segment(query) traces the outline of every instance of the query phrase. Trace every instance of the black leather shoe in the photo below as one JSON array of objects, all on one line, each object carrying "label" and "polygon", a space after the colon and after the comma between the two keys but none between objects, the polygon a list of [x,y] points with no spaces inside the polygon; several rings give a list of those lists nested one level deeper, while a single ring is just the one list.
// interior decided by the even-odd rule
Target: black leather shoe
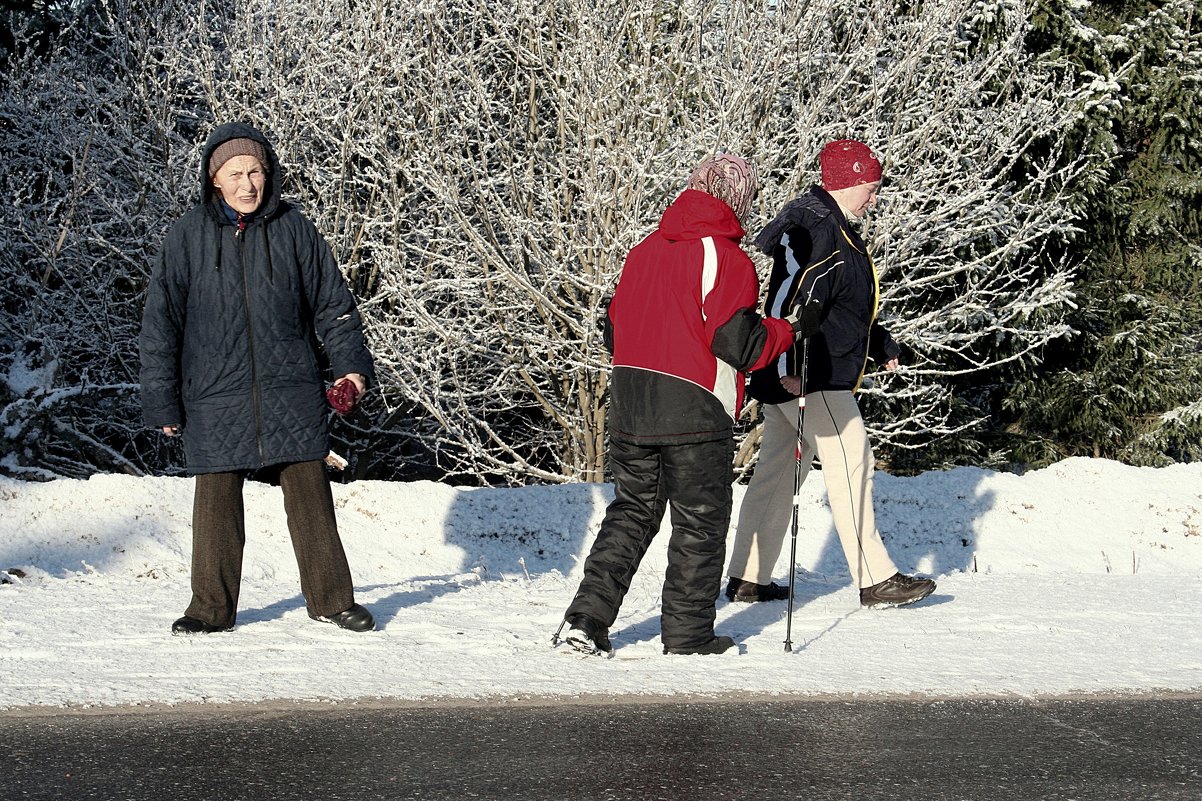
[{"label": "black leather shoe", "polygon": [[588,615],[577,613],[565,618],[569,628],[563,640],[576,650],[592,654],[611,653],[613,649],[608,636],[608,630]]},{"label": "black leather shoe", "polygon": [[373,617],[368,609],[356,603],[347,609],[334,615],[325,616],[317,615],[310,611],[308,616],[315,620],[332,623],[341,628],[357,632],[364,632],[374,630],[375,626]]},{"label": "black leather shoe", "polygon": [[697,646],[685,647],[664,647],[663,654],[684,655],[698,655],[721,654],[735,646],[733,638],[725,636],[716,636],[706,643]]},{"label": "black leather shoe", "polygon": [[860,590],[860,599],[863,607],[891,607],[907,605],[923,599],[932,593],[936,588],[935,582],[929,579],[909,576],[899,573],[875,585]]},{"label": "black leather shoe", "polygon": [[754,602],[787,600],[789,593],[788,588],[772,582],[762,585],[732,577],[730,577],[725,593],[727,599],[733,602]]},{"label": "black leather shoe", "polygon": [[185,615],[175,621],[172,625],[171,630],[173,635],[184,635],[205,634],[229,631],[233,627],[223,627],[213,626],[191,616]]}]

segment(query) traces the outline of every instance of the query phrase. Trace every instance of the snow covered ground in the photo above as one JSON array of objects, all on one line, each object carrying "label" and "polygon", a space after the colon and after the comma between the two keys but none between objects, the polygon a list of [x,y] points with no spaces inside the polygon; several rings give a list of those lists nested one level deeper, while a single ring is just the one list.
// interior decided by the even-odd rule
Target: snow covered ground
[{"label": "snow covered ground", "polygon": [[[256,483],[246,486],[248,539],[238,626],[230,633],[172,638],[168,628],[189,601],[191,480],[105,476],[40,484],[0,479],[0,652],[0,708],[279,700],[400,699],[667,694],[802,694],[1044,695],[1202,690],[1202,464],[1143,470],[1101,460],[1073,459],[1021,476],[967,468],[906,478],[876,477],[878,521],[897,564],[938,577],[939,590],[923,603],[904,609],[861,610],[832,530],[817,472],[803,490],[793,653],[785,653],[785,604],[718,604],[718,631],[739,641],[739,652],[707,657],[662,656],[658,636],[658,607],[667,531],[661,534],[638,573],[614,630],[613,659],[580,657],[549,646],[611,493],[607,484],[502,489],[457,489],[433,483],[363,482],[334,488],[340,524],[360,600],[376,614],[378,631],[357,635],[309,620],[304,610],[278,489]],[[787,581],[787,544],[776,579]]]}]

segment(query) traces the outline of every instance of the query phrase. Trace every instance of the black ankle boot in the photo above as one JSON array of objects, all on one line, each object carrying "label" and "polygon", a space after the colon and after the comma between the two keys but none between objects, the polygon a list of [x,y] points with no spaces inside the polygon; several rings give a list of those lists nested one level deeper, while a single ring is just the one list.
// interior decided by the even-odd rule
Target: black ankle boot
[{"label": "black ankle boot", "polygon": [[173,635],[184,635],[205,634],[229,631],[233,627],[223,627],[213,626],[200,620],[187,615],[184,615],[173,623],[171,629]]},{"label": "black ankle boot", "polygon": [[773,582],[763,585],[731,577],[725,592],[727,599],[733,602],[757,602],[787,600],[789,593],[788,588],[780,586]]},{"label": "black ankle boot", "polygon": [[733,639],[726,636],[716,636],[709,641],[700,645],[684,647],[669,647],[665,646],[663,650],[664,654],[681,655],[700,655],[721,654],[735,646]]},{"label": "black ankle boot", "polygon": [[341,628],[357,632],[364,632],[374,630],[374,618],[368,609],[356,603],[347,609],[336,614],[325,616],[317,615],[309,611],[309,617],[315,620],[332,623]]},{"label": "black ankle boot", "polygon": [[611,653],[613,649],[608,636],[608,630],[588,615],[577,613],[565,618],[569,628],[564,640],[572,647],[580,652],[597,654],[604,653]]}]

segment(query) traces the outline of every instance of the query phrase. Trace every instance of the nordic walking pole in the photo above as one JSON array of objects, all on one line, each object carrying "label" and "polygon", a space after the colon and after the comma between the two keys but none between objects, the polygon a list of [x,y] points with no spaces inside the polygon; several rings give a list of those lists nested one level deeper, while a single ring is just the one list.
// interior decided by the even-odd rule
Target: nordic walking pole
[{"label": "nordic walking pole", "polygon": [[795,447],[795,465],[793,490],[790,555],[790,566],[788,590],[787,619],[785,651],[792,652],[791,626],[794,603],[794,592],[796,565],[796,553],[798,529],[799,506],[802,466],[804,419],[806,400],[806,383],[808,363],[808,338],[803,341],[801,367],[801,393],[798,399],[797,432]]}]

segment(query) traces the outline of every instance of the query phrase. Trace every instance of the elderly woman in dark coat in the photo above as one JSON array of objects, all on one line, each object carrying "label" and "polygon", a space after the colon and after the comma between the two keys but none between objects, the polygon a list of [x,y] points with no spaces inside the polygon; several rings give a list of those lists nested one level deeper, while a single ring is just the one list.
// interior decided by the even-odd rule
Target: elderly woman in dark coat
[{"label": "elderly woman in dark coat", "polygon": [[352,579],[336,525],[331,490],[322,464],[328,448],[328,413],[318,342],[335,377],[331,402],[346,412],[374,375],[357,307],[325,241],[310,221],[281,198],[280,170],[275,152],[263,134],[246,124],[228,123],[213,130],[202,155],[200,202],[171,227],[163,244],[148,291],[140,343],[142,395],[145,421],[169,436],[182,435],[189,472],[196,475],[193,518],[192,599],[185,614],[171,626],[174,634],[198,634],[229,630],[235,624],[245,532],[241,484],[252,472],[279,480],[309,616],[357,632],[375,628],[370,612],[354,601]]}]

